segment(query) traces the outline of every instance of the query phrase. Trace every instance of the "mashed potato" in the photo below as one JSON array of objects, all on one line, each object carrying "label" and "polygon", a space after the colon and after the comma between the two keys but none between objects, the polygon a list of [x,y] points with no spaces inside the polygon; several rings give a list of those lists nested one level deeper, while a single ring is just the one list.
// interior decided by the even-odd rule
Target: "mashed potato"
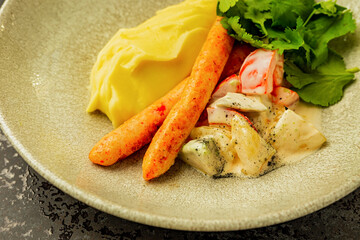
[{"label": "mashed potato", "polygon": [[209,30],[216,17],[216,8],[217,0],[187,0],[179,4],[169,7],[157,12],[155,16],[134,28],[128,29],[120,29],[99,54],[91,74],[91,98],[87,110],[89,112],[99,110],[106,114],[113,124],[116,127],[145,108],[153,102],[164,95],[183,79],[189,75],[196,58],[205,40]]}]

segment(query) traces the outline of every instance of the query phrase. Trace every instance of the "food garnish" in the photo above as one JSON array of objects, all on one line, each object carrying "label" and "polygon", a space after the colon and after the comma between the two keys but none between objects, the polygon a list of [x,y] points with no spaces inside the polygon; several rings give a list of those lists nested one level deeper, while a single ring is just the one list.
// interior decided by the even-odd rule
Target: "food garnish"
[{"label": "food garnish", "polygon": [[334,39],[355,31],[356,25],[351,12],[344,7],[337,5],[335,1],[326,1],[317,3],[313,0],[294,1],[290,0],[220,0],[217,9],[218,15],[223,16],[222,24],[227,29],[229,34],[238,40],[248,43],[255,47],[273,50],[278,49],[280,54],[284,53],[285,61],[284,69],[286,78],[303,101],[326,107],[336,103],[343,97],[343,88],[354,79],[354,73],[358,72],[359,68],[346,69],[343,58],[332,50],[329,43]]}]

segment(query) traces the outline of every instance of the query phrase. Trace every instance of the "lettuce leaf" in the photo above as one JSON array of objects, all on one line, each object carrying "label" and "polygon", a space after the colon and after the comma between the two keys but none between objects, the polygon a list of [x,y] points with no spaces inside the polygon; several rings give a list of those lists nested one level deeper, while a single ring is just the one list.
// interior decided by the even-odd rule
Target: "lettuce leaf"
[{"label": "lettuce leaf", "polygon": [[305,20],[310,15],[313,10],[313,5],[315,4],[314,0],[303,0],[299,1],[289,0],[281,0],[279,1],[272,1],[272,6],[271,11],[273,18],[272,27],[276,26],[280,26],[284,28],[290,27],[291,28],[296,27],[296,22],[299,17]]},{"label": "lettuce leaf", "polygon": [[305,40],[309,45],[314,56],[311,64],[311,68],[314,69],[326,61],[328,54],[328,43],[332,40],[346,34],[354,31],[356,27],[355,23],[353,20],[351,12],[345,12],[345,13],[335,17],[330,17],[326,15],[319,16],[318,18],[308,23],[306,32],[305,33]]},{"label": "lettuce leaf", "polygon": [[286,69],[287,79],[296,89],[295,90],[304,101],[323,106],[328,106],[337,103],[342,98],[344,87],[354,80],[354,73],[360,70],[356,68],[347,71],[342,57],[334,52],[330,51],[326,62],[310,73],[305,73],[291,61],[286,61],[284,67]]},{"label": "lettuce leaf", "polygon": [[313,103],[322,106],[332,105],[341,99],[344,87],[354,79],[354,73],[360,70],[356,68],[347,72],[343,58],[329,50],[328,44],[334,39],[355,31],[356,25],[351,12],[342,6],[337,5],[335,1],[330,0],[318,3],[313,0],[296,1],[292,0],[220,0],[217,11],[219,16],[223,16],[222,23],[230,35],[239,41],[243,41],[257,48],[278,49],[280,53],[285,53],[285,72],[289,81],[294,87],[304,101]]}]

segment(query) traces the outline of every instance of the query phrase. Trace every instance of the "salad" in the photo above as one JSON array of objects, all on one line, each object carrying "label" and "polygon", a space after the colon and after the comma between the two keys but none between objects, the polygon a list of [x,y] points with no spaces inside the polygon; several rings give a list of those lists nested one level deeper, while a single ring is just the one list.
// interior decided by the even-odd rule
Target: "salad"
[{"label": "salad", "polygon": [[151,180],[165,173],[174,163],[176,158],[180,158],[204,174],[215,177],[237,176],[242,177],[256,177],[284,164],[297,161],[320,148],[326,139],[316,127],[297,112],[298,102],[305,102],[327,108],[341,99],[344,87],[354,79],[354,75],[359,69],[347,69],[341,56],[329,47],[332,39],[354,32],[355,24],[350,11],[332,1],[317,3],[311,0],[298,1],[282,0],[220,0],[217,5],[217,17],[193,65],[190,75],[164,96],[102,138],[91,151],[89,157],[92,162],[108,167],[150,143],[143,160],[143,176],[145,180]]}]

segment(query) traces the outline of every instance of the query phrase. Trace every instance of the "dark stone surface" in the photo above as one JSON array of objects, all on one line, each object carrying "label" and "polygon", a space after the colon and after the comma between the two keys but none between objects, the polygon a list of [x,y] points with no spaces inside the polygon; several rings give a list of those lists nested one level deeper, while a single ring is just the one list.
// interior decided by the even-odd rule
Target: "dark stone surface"
[{"label": "dark stone surface", "polygon": [[64,193],[45,180],[29,167],[0,131],[0,239],[126,239],[250,239],[254,238],[261,239],[360,239],[360,189],[328,207],[317,212],[293,221],[268,227],[243,231],[208,233],[178,231],[158,228],[135,223],[115,217],[92,208]]},{"label": "dark stone surface", "polygon": [[[158,228],[127,221],[99,211],[76,200],[55,187],[40,176],[32,169],[25,162],[18,154],[0,131],[0,239],[128,239],[187,239],[191,240],[200,239],[334,239],[360,239],[360,189],[328,207],[317,212],[293,221],[268,227],[243,231],[211,233],[177,231]],[[4,0],[0,0],[1,5]]]}]

